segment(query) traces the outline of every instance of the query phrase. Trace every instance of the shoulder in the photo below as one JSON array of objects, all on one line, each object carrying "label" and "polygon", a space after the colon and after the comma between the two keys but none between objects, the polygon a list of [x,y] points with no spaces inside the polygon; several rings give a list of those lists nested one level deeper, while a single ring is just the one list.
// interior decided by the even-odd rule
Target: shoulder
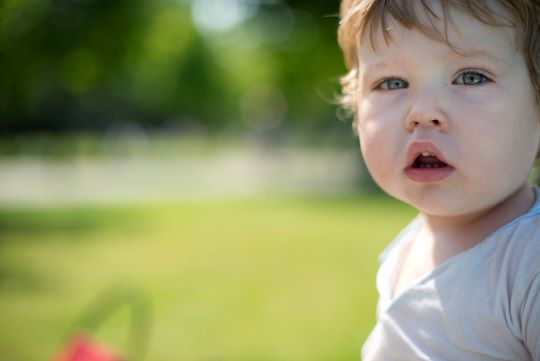
[{"label": "shoulder", "polygon": [[532,280],[532,277],[540,272],[540,204],[538,201],[536,206],[532,208],[529,212],[503,227],[494,234],[495,241],[493,246],[493,250],[499,261],[501,266],[516,277],[517,278],[526,278]]},{"label": "shoulder", "polygon": [[[535,301],[531,304],[537,304],[540,293],[540,205],[534,207],[526,214],[495,232],[492,244],[486,248],[491,248],[490,262],[491,275],[497,280],[496,295],[500,296],[497,301],[506,315],[511,320],[508,324],[513,324],[523,332],[526,328],[523,323],[530,318],[531,300]],[[540,311],[539,307],[533,307],[536,313]]]},{"label": "shoulder", "polygon": [[492,272],[498,273],[498,278],[506,283],[506,287],[518,296],[524,294],[536,275],[540,272],[540,204],[534,207],[529,212],[497,230],[486,242],[483,246],[485,253],[483,255],[488,257]]}]

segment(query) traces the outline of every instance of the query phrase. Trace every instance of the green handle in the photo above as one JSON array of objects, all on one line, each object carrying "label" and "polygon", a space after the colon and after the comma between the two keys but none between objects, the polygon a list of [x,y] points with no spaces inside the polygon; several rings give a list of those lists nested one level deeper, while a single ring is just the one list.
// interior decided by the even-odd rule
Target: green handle
[{"label": "green handle", "polygon": [[151,308],[149,300],[143,292],[136,288],[124,285],[116,285],[105,289],[89,307],[83,312],[75,323],[69,334],[82,329],[90,333],[94,332],[112,315],[114,311],[125,305],[129,306],[131,311],[131,315],[128,334],[125,348],[127,360],[132,361],[142,361],[147,351],[149,338]]}]

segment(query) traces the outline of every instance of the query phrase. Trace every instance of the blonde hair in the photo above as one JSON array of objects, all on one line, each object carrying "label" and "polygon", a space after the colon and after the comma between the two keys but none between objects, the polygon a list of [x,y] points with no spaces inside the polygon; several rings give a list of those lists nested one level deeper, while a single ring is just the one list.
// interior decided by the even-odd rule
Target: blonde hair
[{"label": "blonde hair", "polygon": [[[436,14],[430,5],[434,1],[426,0],[342,0],[340,10],[340,22],[338,30],[338,42],[344,54],[345,62],[349,72],[341,78],[342,92],[340,102],[345,111],[357,121],[355,113],[356,105],[356,94],[358,73],[357,54],[357,42],[368,38],[373,47],[373,37],[377,30],[386,29],[389,16],[407,29],[417,29],[428,36],[446,43],[450,45],[447,34],[449,9],[453,8],[464,11],[485,24],[496,26],[510,26],[516,29],[516,48],[523,52],[538,101],[540,101],[540,0],[437,0],[442,8],[443,20]],[[388,41],[390,36],[389,32],[383,31],[384,40]],[[422,9],[426,17],[422,18],[418,15],[418,8]],[[493,7],[494,2],[500,7]]]}]

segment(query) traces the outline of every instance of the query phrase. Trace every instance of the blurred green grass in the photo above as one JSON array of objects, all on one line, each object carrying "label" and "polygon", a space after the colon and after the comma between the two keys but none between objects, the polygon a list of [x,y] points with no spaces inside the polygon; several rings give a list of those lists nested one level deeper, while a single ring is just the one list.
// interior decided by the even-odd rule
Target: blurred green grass
[{"label": "blurred green grass", "polygon": [[[374,323],[376,298],[374,281],[378,254],[395,235],[415,214],[415,210],[381,195],[335,198],[278,198],[251,200],[222,200],[146,205],[41,209],[0,209],[0,360],[34,361],[50,359],[63,342],[67,331],[84,308],[104,289],[117,283],[137,285],[151,299],[153,312],[149,352],[145,360],[160,361],[184,360],[335,361],[358,360],[360,346]],[[98,338],[122,350],[128,315],[124,310],[112,317],[99,331]]]}]

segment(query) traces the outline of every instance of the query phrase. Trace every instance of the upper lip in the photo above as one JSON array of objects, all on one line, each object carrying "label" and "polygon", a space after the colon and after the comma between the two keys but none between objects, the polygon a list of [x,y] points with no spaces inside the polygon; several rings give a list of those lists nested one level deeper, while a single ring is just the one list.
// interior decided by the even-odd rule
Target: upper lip
[{"label": "upper lip", "polygon": [[406,164],[406,168],[412,167],[414,163],[418,156],[420,156],[422,152],[428,152],[432,153],[436,157],[437,157],[439,161],[443,162],[448,165],[449,165],[448,161],[447,161],[442,153],[434,143],[430,141],[414,141],[409,145],[407,153]]}]

